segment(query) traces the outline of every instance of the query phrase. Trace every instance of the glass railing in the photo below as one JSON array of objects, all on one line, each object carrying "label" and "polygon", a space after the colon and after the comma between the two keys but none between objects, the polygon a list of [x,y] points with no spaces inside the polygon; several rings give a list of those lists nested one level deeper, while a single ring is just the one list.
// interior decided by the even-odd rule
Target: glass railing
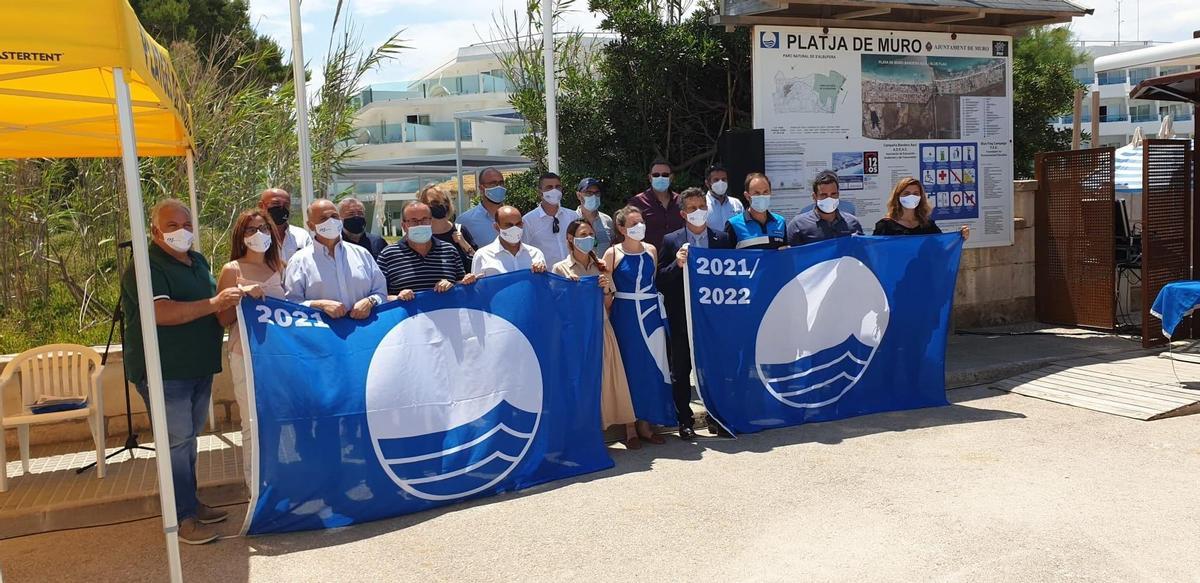
[{"label": "glass railing", "polygon": [[1110,113],[1101,115],[1100,120],[1102,122],[1121,122],[1128,121],[1128,115],[1125,113]]},{"label": "glass railing", "polygon": [[1146,122],[1159,121],[1158,115],[1153,113],[1144,113],[1140,114],[1134,113],[1136,114],[1131,114],[1130,119],[1133,122],[1137,123],[1142,122]]},{"label": "glass railing", "polygon": [[1093,75],[1088,75],[1078,74],[1073,77],[1078,82],[1086,86],[1095,83],[1095,79]]},{"label": "glass railing", "polygon": [[1102,72],[1102,73],[1097,74],[1097,81],[1099,85],[1105,85],[1122,84],[1126,83],[1127,79],[1126,75],[1123,72],[1115,74],[1110,74]]},{"label": "glass railing", "polygon": [[[1058,123],[1065,124],[1073,124],[1073,115],[1067,115],[1058,118]],[[1086,113],[1081,116],[1081,123],[1090,123],[1091,119],[1090,114]]]},{"label": "glass railing", "polygon": [[1184,121],[1192,119],[1192,113],[1188,112],[1183,113],[1172,114],[1172,119],[1175,121]]},{"label": "glass railing", "polygon": [[[455,137],[454,132],[454,122],[433,122],[429,125],[405,123],[405,142],[453,141]],[[463,141],[470,141],[472,137],[470,122],[464,120],[460,122],[462,127],[460,136]]]},{"label": "glass railing", "polygon": [[474,74],[425,80],[412,87],[415,92],[424,97],[435,97],[445,95],[471,95],[485,93],[502,93],[508,91],[508,83],[504,77],[492,75],[488,73]]}]

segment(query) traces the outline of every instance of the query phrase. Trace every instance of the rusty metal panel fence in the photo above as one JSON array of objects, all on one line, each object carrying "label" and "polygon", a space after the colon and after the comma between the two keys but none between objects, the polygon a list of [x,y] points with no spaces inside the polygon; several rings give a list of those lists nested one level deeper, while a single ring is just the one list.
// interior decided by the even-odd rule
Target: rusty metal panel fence
[{"label": "rusty metal panel fence", "polygon": [[[1191,220],[1192,206],[1190,141],[1177,139],[1161,140],[1143,141],[1142,258],[1142,337],[1144,347],[1162,346],[1168,342],[1161,332],[1161,321],[1150,314],[1150,309],[1161,288],[1171,282],[1191,278],[1191,257],[1192,237]],[[1179,330],[1188,330],[1190,326],[1180,325]]]},{"label": "rusty metal panel fence", "polygon": [[1036,157],[1036,169],[1039,186],[1035,206],[1037,244],[1035,278],[1037,319],[1042,322],[1108,329],[1115,329],[1114,178],[1114,148],[1042,153]]}]

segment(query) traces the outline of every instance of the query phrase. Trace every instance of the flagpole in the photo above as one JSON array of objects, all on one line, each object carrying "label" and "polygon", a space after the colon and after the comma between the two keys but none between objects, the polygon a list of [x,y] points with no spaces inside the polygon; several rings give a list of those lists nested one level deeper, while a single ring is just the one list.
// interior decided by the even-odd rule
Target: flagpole
[{"label": "flagpole", "polygon": [[292,63],[295,91],[298,142],[299,146],[299,168],[301,176],[301,185],[302,213],[307,220],[307,210],[314,197],[313,188],[312,166],[305,71],[299,0],[290,0],[290,9],[292,44]]},{"label": "flagpole", "polygon": [[546,118],[547,164],[549,172],[558,173],[559,169],[558,126],[557,121],[555,65],[553,28],[553,14],[554,4],[553,0],[542,0],[542,19],[544,58]]}]

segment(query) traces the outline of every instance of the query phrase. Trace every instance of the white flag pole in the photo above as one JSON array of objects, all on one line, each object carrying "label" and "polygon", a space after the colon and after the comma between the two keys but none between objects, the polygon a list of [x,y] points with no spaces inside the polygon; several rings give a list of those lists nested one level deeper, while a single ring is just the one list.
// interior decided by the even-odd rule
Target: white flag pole
[{"label": "white flag pole", "polygon": [[554,4],[553,0],[542,0],[542,19],[544,54],[546,118],[547,158],[547,165],[550,172],[558,173],[559,169],[558,129],[557,118],[555,64],[553,26],[553,14]]},{"label": "white flag pole", "polygon": [[307,221],[307,210],[314,197],[313,189],[312,164],[305,74],[299,0],[290,0],[291,31],[292,37],[292,63],[295,91],[298,142],[299,146],[299,168],[301,176],[301,197],[303,206],[302,213]]}]

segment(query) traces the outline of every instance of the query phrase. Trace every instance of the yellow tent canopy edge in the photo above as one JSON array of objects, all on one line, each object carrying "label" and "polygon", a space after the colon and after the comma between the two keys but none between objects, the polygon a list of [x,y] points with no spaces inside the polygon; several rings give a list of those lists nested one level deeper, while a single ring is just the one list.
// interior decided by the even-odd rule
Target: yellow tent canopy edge
[{"label": "yellow tent canopy edge", "polygon": [[40,0],[36,2],[0,2],[0,158],[61,157],[120,157],[120,146],[112,71],[116,66],[126,69],[134,107],[134,118],[139,156],[182,156],[195,146],[191,136],[191,113],[167,51],[146,32],[126,0]]}]

